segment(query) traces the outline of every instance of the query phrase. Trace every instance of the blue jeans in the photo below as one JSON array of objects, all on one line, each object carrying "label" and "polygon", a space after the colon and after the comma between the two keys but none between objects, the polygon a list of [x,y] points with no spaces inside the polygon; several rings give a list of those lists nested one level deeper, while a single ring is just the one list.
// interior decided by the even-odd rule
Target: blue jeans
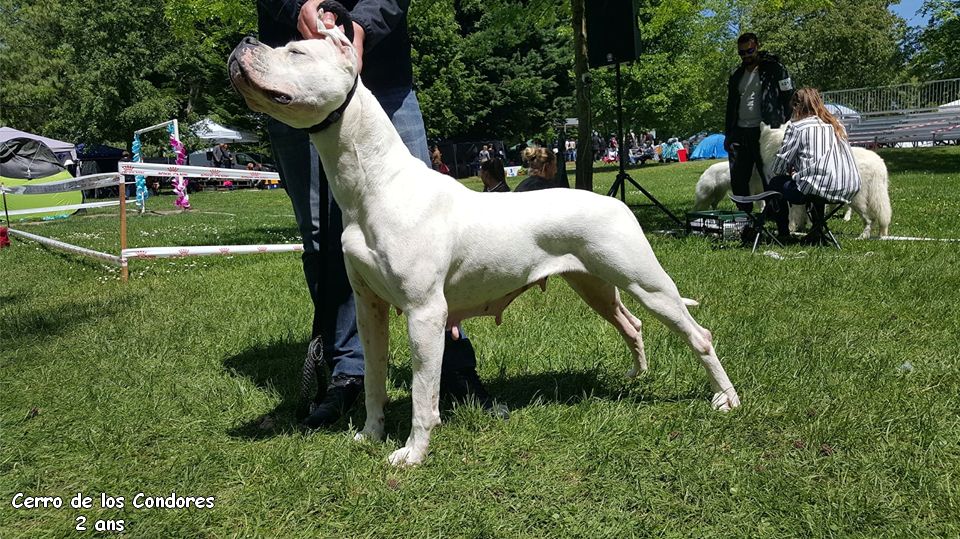
[{"label": "blue jeans", "polygon": [[[314,307],[313,336],[321,335],[324,343],[323,355],[330,365],[333,377],[364,375],[363,353],[357,331],[354,298],[345,270],[341,241],[343,227],[341,211],[331,193],[317,153],[304,130],[292,128],[270,117],[267,126],[276,165],[292,203],[296,220],[303,240],[304,252],[302,259],[305,277]],[[416,95],[411,88],[402,88],[375,94],[411,153],[430,166],[425,128]]]}]

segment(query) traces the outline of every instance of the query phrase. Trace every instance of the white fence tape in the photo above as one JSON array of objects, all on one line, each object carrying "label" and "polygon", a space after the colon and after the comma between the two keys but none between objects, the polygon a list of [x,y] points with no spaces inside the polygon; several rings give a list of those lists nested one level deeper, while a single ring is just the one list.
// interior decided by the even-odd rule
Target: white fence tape
[{"label": "white fence tape", "polygon": [[[95,208],[116,206],[120,205],[117,199],[112,201],[106,201],[68,205],[38,208],[32,208],[16,210],[11,210],[8,212],[10,216],[22,215],[73,210]],[[128,199],[125,203],[130,204],[136,203],[136,199]]]},{"label": "white fence tape", "polygon": [[121,257],[85,248],[70,244],[64,242],[14,229],[7,230],[11,235],[31,240],[47,246],[80,255],[99,259],[118,266],[122,265],[122,261]]},{"label": "white fence tape", "polygon": [[11,186],[0,186],[0,190],[9,194],[48,194],[91,189],[118,185],[122,177],[117,173],[106,173],[89,175],[57,181],[42,183],[35,183],[31,182],[23,185]]},{"label": "white fence tape", "polygon": [[255,171],[243,169],[225,169],[208,167],[160,164],[150,163],[120,162],[119,167],[119,173],[126,175],[135,175],[168,177],[181,176],[191,178],[222,179],[279,180],[279,174],[272,172]]},{"label": "white fence tape", "polygon": [[899,236],[884,236],[879,239],[890,241],[928,241],[951,242],[960,242],[960,239],[940,238],[909,237]]},{"label": "white fence tape", "polygon": [[303,252],[303,244],[267,244],[265,245],[240,245],[218,246],[190,246],[168,247],[150,247],[130,248],[122,250],[122,256],[127,259],[141,258],[145,259],[196,256],[206,256],[217,255],[226,256],[246,254],[258,254],[288,252]]}]

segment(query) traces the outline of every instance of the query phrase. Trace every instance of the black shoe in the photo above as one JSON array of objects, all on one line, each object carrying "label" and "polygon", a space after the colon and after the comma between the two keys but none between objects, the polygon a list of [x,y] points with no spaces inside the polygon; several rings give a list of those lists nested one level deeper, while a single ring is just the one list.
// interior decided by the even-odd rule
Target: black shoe
[{"label": "black shoe", "polygon": [[472,400],[479,404],[481,408],[495,417],[505,419],[509,418],[509,410],[507,406],[494,400],[488,393],[474,368],[467,368],[458,370],[441,373],[440,390],[441,399],[449,400],[456,404],[465,403]]},{"label": "black shoe", "polygon": [[332,426],[353,407],[363,389],[363,377],[357,376],[336,376],[327,390],[324,399],[314,407],[310,415],[300,423],[306,429],[317,429]]}]

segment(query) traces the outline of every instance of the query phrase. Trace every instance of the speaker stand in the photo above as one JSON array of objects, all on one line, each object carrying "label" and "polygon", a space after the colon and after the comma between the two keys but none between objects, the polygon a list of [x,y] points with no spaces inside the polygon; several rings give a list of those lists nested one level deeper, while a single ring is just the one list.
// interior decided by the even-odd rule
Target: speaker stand
[{"label": "speaker stand", "polygon": [[627,173],[625,169],[624,150],[624,141],[622,94],[620,62],[615,64],[615,71],[617,106],[618,150],[619,172],[613,184],[607,194],[607,196],[614,196],[619,191],[620,198],[625,204],[625,183],[628,181],[642,193],[660,209],[681,227],[685,228],[685,223],[675,215],[650,193]]}]

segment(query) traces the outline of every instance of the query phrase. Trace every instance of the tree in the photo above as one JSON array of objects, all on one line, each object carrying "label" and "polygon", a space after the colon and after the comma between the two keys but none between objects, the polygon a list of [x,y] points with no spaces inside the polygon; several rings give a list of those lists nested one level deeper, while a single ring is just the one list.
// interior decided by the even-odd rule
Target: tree
[{"label": "tree", "polygon": [[5,22],[0,28],[3,53],[0,57],[0,121],[24,129],[77,142],[106,143],[126,147],[136,129],[174,118],[188,122],[212,111],[222,120],[242,119],[253,124],[249,112],[229,86],[224,61],[230,49],[253,24],[253,8],[240,1],[207,3],[187,1],[135,0],[114,0],[107,9],[91,9],[90,4],[79,0],[43,0],[27,3],[10,0],[0,0],[0,10]]},{"label": "tree", "polygon": [[493,0],[482,3],[478,0],[437,0],[411,5],[410,22],[414,53],[415,76],[429,135],[434,138],[458,138],[472,140],[494,138],[513,140],[552,136],[553,128],[572,108],[573,83],[570,77],[572,63],[571,30],[558,22],[567,20],[567,5],[562,0],[537,0],[518,13],[516,2]]},{"label": "tree", "polygon": [[960,77],[960,5],[954,0],[925,0],[921,12],[927,19],[927,25],[910,36],[909,43],[913,55],[909,63],[911,73],[922,80],[950,79]]},{"label": "tree", "polygon": [[815,87],[823,91],[887,85],[895,82],[900,75],[904,59],[899,46],[905,32],[905,22],[889,11],[890,0],[833,0],[830,5],[816,6],[811,9],[802,9],[773,11],[755,10],[748,17],[751,27],[760,37],[765,49],[776,52],[790,71],[796,85]]}]

